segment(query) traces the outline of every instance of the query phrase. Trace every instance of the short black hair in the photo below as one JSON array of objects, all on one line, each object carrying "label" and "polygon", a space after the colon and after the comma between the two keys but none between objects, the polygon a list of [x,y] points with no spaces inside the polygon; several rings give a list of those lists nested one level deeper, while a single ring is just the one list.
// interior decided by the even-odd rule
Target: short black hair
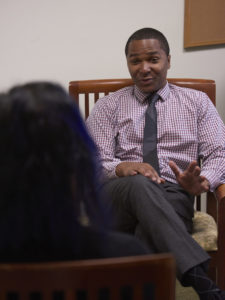
[{"label": "short black hair", "polygon": [[165,52],[167,56],[170,54],[170,50],[168,42],[165,36],[159,31],[153,28],[142,28],[133,33],[129,38],[126,44],[125,49],[125,54],[127,57],[128,53],[128,48],[131,41],[135,40],[150,39],[154,39],[158,40],[161,46],[161,47]]}]

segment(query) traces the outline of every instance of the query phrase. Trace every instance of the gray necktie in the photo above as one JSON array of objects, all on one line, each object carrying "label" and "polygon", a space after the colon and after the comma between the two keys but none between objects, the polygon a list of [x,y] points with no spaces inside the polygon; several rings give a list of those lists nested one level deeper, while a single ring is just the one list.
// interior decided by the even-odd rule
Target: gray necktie
[{"label": "gray necktie", "polygon": [[143,162],[146,162],[150,164],[158,173],[160,175],[159,169],[159,165],[157,153],[157,113],[156,109],[155,104],[159,97],[159,96],[156,92],[149,97],[148,96],[147,100],[149,103],[149,105],[146,111],[145,116],[145,126],[144,130],[143,149]]}]

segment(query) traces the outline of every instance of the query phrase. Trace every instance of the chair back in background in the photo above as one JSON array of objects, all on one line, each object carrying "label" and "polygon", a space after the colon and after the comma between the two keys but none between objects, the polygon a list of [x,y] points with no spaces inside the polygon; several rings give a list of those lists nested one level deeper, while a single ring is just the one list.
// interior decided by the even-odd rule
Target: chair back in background
[{"label": "chair back in background", "polygon": [[[132,79],[103,79],[99,80],[91,80],[71,81],[69,84],[69,91],[70,95],[74,98],[77,104],[81,108],[83,108],[84,112],[85,120],[89,115],[91,107],[92,109],[93,102],[91,106],[91,98],[94,103],[102,96],[107,95],[112,92],[116,91],[122,88],[133,84]],[[198,79],[180,78],[168,78],[168,82],[179,86],[191,88],[206,92],[215,105],[215,81],[213,80]]]}]

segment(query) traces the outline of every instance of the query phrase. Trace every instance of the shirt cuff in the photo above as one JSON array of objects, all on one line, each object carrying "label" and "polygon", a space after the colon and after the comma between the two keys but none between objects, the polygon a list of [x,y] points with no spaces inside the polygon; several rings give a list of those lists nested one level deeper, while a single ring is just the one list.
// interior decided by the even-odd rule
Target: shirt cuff
[{"label": "shirt cuff", "polygon": [[117,161],[115,162],[107,163],[103,164],[103,168],[104,176],[109,179],[118,178],[118,176],[116,174],[116,168],[119,163],[121,163],[121,161]]},{"label": "shirt cuff", "polygon": [[218,173],[213,172],[209,171],[202,171],[201,175],[205,177],[206,177],[209,182],[210,186],[210,191],[213,192],[214,192],[217,187],[221,184],[225,183],[225,179],[222,179],[222,176],[218,176]]}]

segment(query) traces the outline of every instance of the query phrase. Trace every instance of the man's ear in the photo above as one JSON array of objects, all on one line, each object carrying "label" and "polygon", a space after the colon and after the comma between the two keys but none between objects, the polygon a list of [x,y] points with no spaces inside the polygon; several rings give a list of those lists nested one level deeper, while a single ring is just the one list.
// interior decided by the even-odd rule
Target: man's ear
[{"label": "man's ear", "polygon": [[171,65],[171,55],[168,55],[168,59],[167,57],[168,61],[168,69],[170,69]]}]

